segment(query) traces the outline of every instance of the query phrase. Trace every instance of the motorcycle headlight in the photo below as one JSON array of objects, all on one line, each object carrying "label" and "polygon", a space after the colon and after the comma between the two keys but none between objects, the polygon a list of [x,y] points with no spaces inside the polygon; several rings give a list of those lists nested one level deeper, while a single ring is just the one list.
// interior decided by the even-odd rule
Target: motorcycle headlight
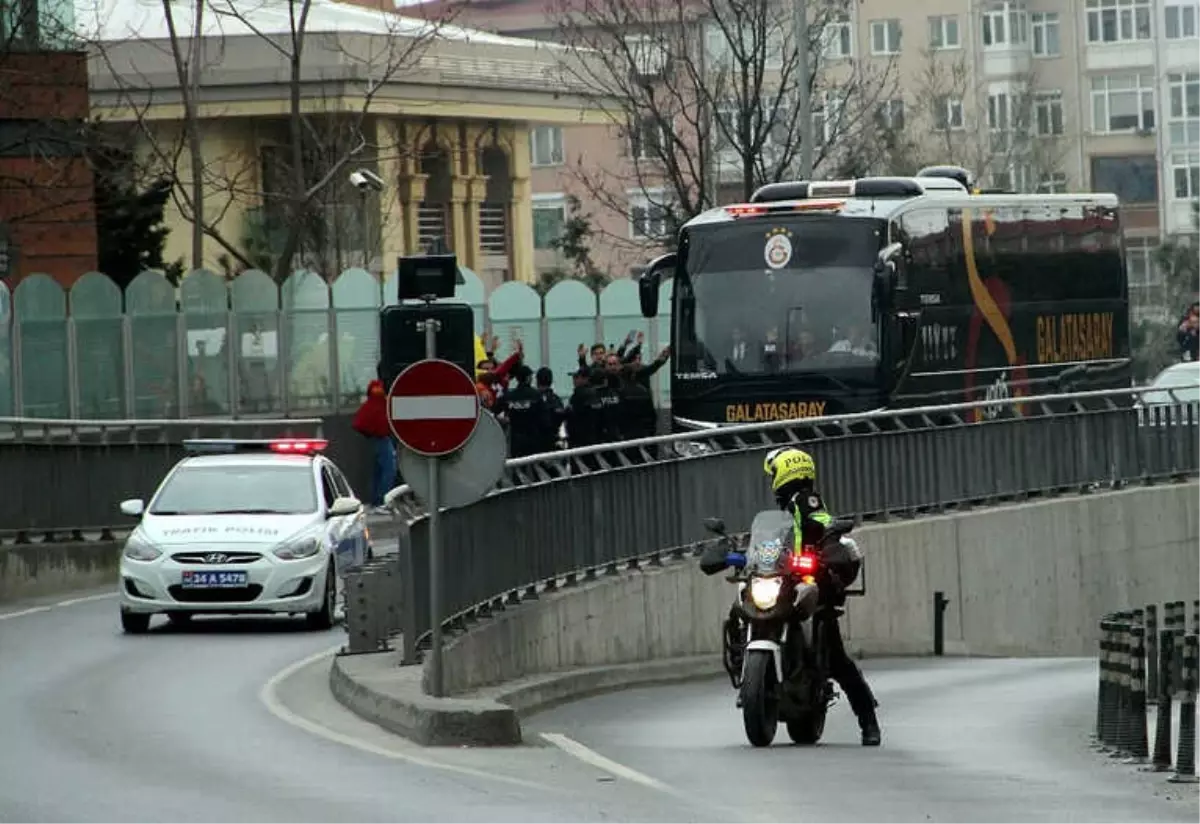
[{"label": "motorcycle headlight", "polygon": [[319,538],[310,537],[291,541],[274,550],[274,555],[281,560],[299,560],[315,556],[321,549],[322,544]]},{"label": "motorcycle headlight", "polygon": [[751,599],[757,608],[767,611],[776,605],[782,586],[782,579],[778,577],[771,578],[757,578],[751,581],[750,588]]},{"label": "motorcycle headlight", "polygon": [[131,536],[127,541],[123,553],[124,557],[131,560],[143,562],[147,562],[154,561],[162,555],[162,552],[141,538]]}]

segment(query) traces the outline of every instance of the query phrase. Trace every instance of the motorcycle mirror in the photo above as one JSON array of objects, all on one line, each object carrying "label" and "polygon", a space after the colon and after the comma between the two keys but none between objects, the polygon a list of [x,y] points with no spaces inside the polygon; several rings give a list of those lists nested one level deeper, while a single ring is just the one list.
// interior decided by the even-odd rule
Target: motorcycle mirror
[{"label": "motorcycle mirror", "polygon": [[704,519],[703,525],[705,529],[713,533],[721,536],[725,536],[725,524],[721,518],[711,517]]}]

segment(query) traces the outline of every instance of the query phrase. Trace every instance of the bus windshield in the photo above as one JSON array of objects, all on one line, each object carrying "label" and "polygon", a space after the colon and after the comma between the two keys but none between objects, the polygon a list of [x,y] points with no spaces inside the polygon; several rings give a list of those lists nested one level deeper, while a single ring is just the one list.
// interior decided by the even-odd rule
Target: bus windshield
[{"label": "bus windshield", "polygon": [[877,219],[788,214],[766,219],[752,219],[690,228],[685,263],[680,267],[675,288],[675,349],[678,371],[746,375],[835,370],[841,367],[873,368],[878,361],[876,325],[872,322],[871,297],[874,261],[884,242],[885,222]]}]

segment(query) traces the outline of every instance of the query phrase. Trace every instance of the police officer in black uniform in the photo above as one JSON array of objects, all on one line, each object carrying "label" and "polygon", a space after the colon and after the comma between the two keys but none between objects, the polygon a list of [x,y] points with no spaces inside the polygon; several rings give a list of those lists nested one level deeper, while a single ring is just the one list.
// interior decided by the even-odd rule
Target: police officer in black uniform
[{"label": "police officer in black uniform", "polygon": [[505,406],[509,422],[510,450],[510,457],[521,457],[541,452],[548,421],[548,414],[542,394],[530,384],[534,372],[527,366],[521,364],[512,369],[517,385],[505,394]]}]

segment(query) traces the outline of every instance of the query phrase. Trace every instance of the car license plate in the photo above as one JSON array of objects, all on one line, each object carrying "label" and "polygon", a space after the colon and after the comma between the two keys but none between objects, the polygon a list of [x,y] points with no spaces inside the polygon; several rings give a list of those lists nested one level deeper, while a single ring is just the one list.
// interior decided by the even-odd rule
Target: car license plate
[{"label": "car license plate", "polygon": [[185,570],[182,574],[182,579],[181,583],[184,588],[227,588],[244,587],[247,583],[247,573],[243,571],[199,571]]}]

